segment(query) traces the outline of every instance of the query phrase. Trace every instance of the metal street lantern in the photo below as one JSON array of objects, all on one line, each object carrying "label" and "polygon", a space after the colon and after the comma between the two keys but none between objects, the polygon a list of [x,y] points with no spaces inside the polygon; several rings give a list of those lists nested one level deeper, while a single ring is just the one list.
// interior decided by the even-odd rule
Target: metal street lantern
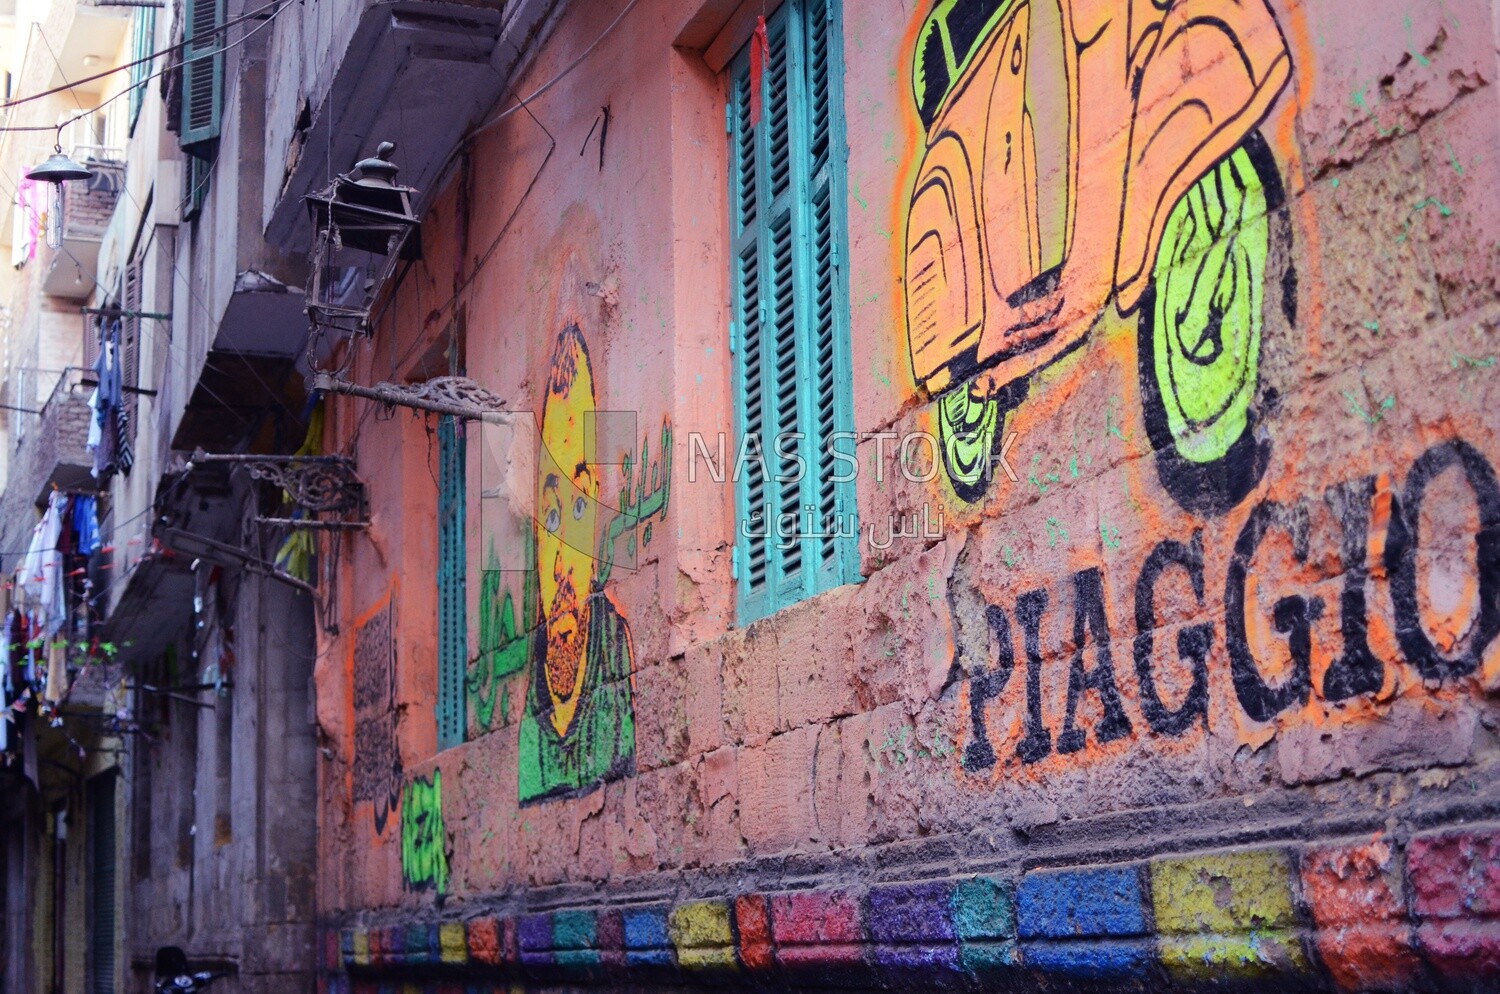
[{"label": "metal street lantern", "polygon": [[374,157],[358,162],[351,174],[340,174],[322,191],[305,197],[315,227],[306,310],[315,325],[346,333],[367,332],[370,311],[380,291],[393,272],[398,259],[420,258],[420,239],[411,237],[420,227],[410,202],[414,190],[394,182],[398,167],[389,161],[395,143],[381,142]]},{"label": "metal street lantern", "polygon": [[62,211],[63,203],[62,190],[64,182],[90,179],[93,175],[92,171],[64,154],[60,144],[56,144],[54,154],[44,162],[26,172],[26,179],[51,184],[52,190],[48,202],[46,240],[49,247],[55,249],[62,245]]}]

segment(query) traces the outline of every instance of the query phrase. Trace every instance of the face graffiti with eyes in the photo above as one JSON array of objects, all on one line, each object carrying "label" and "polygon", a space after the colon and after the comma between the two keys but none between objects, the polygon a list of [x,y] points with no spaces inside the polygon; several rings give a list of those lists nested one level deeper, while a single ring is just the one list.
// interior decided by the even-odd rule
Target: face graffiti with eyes
[{"label": "face graffiti with eyes", "polygon": [[587,671],[590,600],[595,572],[596,521],[599,484],[593,474],[585,442],[585,418],[594,408],[594,383],[587,347],[577,326],[569,325],[557,342],[544,399],[541,430],[543,446],[539,477],[537,542],[541,609],[546,631],[545,680],[552,707],[551,720],[558,734],[565,735],[574,720]]}]

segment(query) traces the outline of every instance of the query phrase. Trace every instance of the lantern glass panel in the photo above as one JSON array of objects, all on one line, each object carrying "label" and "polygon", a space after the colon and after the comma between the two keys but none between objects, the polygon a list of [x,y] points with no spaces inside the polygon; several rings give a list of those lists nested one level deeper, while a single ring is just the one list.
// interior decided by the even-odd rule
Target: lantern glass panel
[{"label": "lantern glass panel", "polygon": [[340,176],[324,194],[308,197],[316,232],[312,258],[311,291],[308,303],[309,314],[317,323],[351,332],[365,331],[369,314],[382,287],[392,274],[398,259],[411,255],[408,242],[420,222],[410,213],[409,191],[403,187],[368,187]]}]

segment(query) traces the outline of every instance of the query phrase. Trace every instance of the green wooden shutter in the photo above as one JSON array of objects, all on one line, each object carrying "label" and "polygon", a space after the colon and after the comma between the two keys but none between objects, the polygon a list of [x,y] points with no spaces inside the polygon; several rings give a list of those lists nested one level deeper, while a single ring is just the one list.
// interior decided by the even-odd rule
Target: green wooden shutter
[{"label": "green wooden shutter", "polygon": [[225,19],[225,0],[187,0],[185,16],[185,60],[183,65],[181,145],[188,147],[219,136],[224,72],[223,33],[219,30]]},{"label": "green wooden shutter", "polygon": [[842,51],[833,0],[804,0],[801,11],[805,55],[803,61],[808,131],[806,215],[810,256],[808,363],[812,370],[808,430],[812,466],[808,502],[815,510],[814,520],[823,534],[811,541],[817,589],[827,589],[855,579],[858,574],[858,543],[853,482],[836,482],[840,474],[851,475],[853,462],[835,460],[835,451],[853,457],[852,382],[844,260],[848,254],[841,87]]},{"label": "green wooden shutter", "polygon": [[776,523],[776,536],[771,542],[777,573],[773,596],[775,607],[791,603],[808,594],[803,568],[803,485],[807,477],[804,459],[807,447],[802,435],[802,378],[807,368],[802,355],[799,284],[802,262],[795,223],[801,186],[796,166],[803,134],[794,116],[796,90],[790,21],[784,9],[768,26],[770,56],[764,75],[763,122],[767,185],[765,290],[770,305],[769,321],[764,330],[768,346],[765,358],[772,434],[766,446],[773,499],[771,521]]},{"label": "green wooden shutter", "polygon": [[128,99],[129,107],[129,133],[133,135],[145,97],[148,82],[154,63],[139,61],[150,56],[154,48],[156,16],[156,8],[142,7],[133,11],[131,57],[132,65],[130,72],[131,91]]},{"label": "green wooden shutter", "polygon": [[[739,525],[736,554],[742,620],[749,621],[858,576],[857,537],[849,533],[855,526],[852,482],[834,482],[840,467],[833,459],[835,435],[851,427],[847,292],[840,259],[845,237],[840,76],[842,66],[834,0],[792,0],[767,22],[769,59],[764,71],[761,122],[750,124],[749,49],[736,59],[730,75],[731,200],[733,205],[733,338],[736,349],[738,426],[742,439],[758,435],[767,475],[752,458],[738,480]],[[852,438],[837,443],[852,455]]]},{"label": "green wooden shutter", "polygon": [[186,166],[184,174],[184,195],[181,207],[184,220],[194,220],[199,216],[206,198],[212,163],[207,159],[195,154],[187,154],[186,159]]},{"label": "green wooden shutter", "polygon": [[439,749],[446,749],[463,742],[466,736],[465,675],[468,652],[466,614],[466,459],[465,444],[458,418],[442,416],[439,425],[439,518],[438,523],[439,681],[437,711]]}]

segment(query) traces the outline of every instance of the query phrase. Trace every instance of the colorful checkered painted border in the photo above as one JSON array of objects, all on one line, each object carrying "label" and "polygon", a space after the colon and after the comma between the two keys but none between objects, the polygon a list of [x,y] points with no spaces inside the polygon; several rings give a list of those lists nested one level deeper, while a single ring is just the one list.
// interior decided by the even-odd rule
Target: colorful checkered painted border
[{"label": "colorful checkered painted border", "polygon": [[528,977],[591,980],[659,978],[668,974],[689,982],[726,973],[847,978],[909,976],[955,988],[983,988],[1038,972],[1058,981],[1112,981],[1164,974],[1186,989],[1235,979],[1267,982],[1299,980],[1351,991],[1500,980],[1500,827],[1420,835],[1404,846],[1384,837],[1294,848],[1287,846],[1161,857],[1141,863],[1038,869],[1014,879],[990,876],[871,886],[866,892],[806,891],[618,908],[556,911],[509,918],[483,916],[443,923],[330,929],[325,937],[323,989],[333,994],[461,994],[508,989],[500,980]]}]

